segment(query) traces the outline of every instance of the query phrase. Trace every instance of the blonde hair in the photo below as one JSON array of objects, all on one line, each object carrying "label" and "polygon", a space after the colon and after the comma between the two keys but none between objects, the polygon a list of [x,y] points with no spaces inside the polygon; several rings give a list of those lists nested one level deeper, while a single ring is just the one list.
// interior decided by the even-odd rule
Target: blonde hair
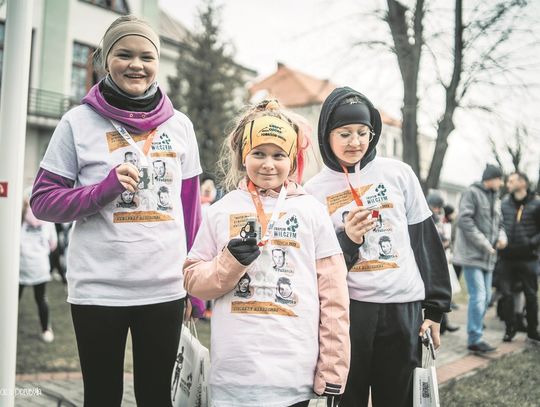
[{"label": "blonde hair", "polygon": [[296,173],[297,182],[301,180],[304,159],[303,152],[309,144],[309,134],[311,128],[303,117],[294,113],[287,111],[281,107],[278,101],[274,99],[267,99],[255,105],[248,106],[239,116],[234,123],[234,127],[225,140],[222,146],[218,168],[221,180],[220,184],[228,191],[235,189],[242,178],[246,175],[246,171],[242,158],[242,139],[245,125],[258,117],[265,116],[273,116],[285,121],[291,125],[297,134],[297,157],[291,164],[290,179]]}]

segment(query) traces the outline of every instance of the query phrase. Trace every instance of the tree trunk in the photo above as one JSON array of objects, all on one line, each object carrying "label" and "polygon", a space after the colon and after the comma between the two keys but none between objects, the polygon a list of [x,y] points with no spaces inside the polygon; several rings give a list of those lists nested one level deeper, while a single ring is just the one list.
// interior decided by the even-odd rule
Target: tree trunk
[{"label": "tree trunk", "polygon": [[453,115],[459,103],[457,99],[457,92],[460,82],[463,65],[462,61],[463,55],[463,34],[462,11],[462,0],[455,0],[455,7],[454,49],[454,66],[451,81],[449,85],[445,86],[446,96],[445,110],[443,115],[438,124],[437,137],[435,148],[425,185],[426,190],[438,188],[441,173],[445,155],[448,147],[448,138],[455,127],[453,120]]},{"label": "tree trunk", "polygon": [[416,80],[409,82],[404,81],[404,105],[402,108],[402,137],[403,153],[402,157],[403,161],[411,166],[415,174],[420,178],[420,164],[418,142],[417,108],[418,104],[418,99],[416,85]]},{"label": "tree trunk", "polygon": [[402,129],[403,161],[410,165],[416,175],[420,178],[420,162],[418,146],[418,133],[417,116],[418,98],[417,91],[420,60],[423,43],[423,30],[424,0],[417,0],[414,12],[413,33],[410,37],[406,14],[407,8],[396,0],[388,0],[388,11],[387,20],[393,39],[403,83],[404,96],[402,110]]}]

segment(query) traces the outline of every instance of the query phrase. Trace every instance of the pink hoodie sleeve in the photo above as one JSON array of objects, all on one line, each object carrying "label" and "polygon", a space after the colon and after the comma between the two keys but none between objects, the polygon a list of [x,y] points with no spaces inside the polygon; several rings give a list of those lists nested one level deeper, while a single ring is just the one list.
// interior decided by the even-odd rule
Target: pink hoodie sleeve
[{"label": "pink hoodie sleeve", "polygon": [[217,298],[231,291],[245,273],[247,268],[237,261],[226,247],[220,254],[210,261],[206,261],[188,258],[184,264],[184,285],[188,293],[196,296],[204,300],[209,300]]},{"label": "pink hoodie sleeve", "polygon": [[314,383],[314,392],[319,395],[338,395],[343,393],[347,379],[350,362],[349,311],[349,294],[346,280],[347,276],[347,269],[342,253],[316,260],[320,307],[319,344],[319,357],[316,367]]}]

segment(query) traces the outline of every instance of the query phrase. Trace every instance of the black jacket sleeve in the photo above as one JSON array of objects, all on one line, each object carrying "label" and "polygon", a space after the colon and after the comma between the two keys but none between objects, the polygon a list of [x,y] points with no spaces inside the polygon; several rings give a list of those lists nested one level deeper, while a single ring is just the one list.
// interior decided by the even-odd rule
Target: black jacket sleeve
[{"label": "black jacket sleeve", "polygon": [[337,233],[337,238],[343,253],[347,268],[348,271],[355,265],[358,260],[359,256],[358,250],[361,245],[354,242],[350,239],[344,230]]},{"label": "black jacket sleeve", "polygon": [[431,217],[420,223],[408,226],[410,239],[417,265],[418,265],[425,288],[425,299],[422,304],[425,309],[425,318],[438,322],[441,320],[443,313],[450,312],[451,292],[451,287],[448,266],[445,253],[437,229]]}]

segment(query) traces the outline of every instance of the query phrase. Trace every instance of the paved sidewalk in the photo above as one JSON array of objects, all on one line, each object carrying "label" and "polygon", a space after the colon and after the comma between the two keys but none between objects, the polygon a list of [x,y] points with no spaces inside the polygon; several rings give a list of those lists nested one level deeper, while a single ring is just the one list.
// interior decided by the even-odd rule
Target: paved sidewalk
[{"label": "paved sidewalk", "polygon": [[[485,340],[491,344],[498,346],[498,350],[490,355],[478,356],[469,353],[466,348],[466,305],[461,305],[459,309],[450,314],[451,322],[462,327],[456,332],[442,335],[442,347],[438,352],[436,361],[439,383],[442,384],[470,374],[479,369],[486,367],[490,361],[498,358],[506,354],[523,350],[526,345],[526,335],[520,332],[512,343],[502,343],[504,324],[496,317],[494,308],[489,309],[485,322],[486,322]],[[80,373],[40,373],[42,374],[22,375],[17,375],[17,388],[22,389],[28,389],[28,395],[17,397],[15,405],[20,407],[51,406],[58,406],[58,400],[46,394],[62,396],[71,403],[62,403],[61,406],[82,406],[83,399],[82,382]],[[132,374],[126,374],[124,378],[124,393],[123,406],[129,407],[136,406],[133,391]],[[313,400],[309,407],[325,407],[324,400]],[[31,395],[33,390],[41,391],[42,395]]]}]

